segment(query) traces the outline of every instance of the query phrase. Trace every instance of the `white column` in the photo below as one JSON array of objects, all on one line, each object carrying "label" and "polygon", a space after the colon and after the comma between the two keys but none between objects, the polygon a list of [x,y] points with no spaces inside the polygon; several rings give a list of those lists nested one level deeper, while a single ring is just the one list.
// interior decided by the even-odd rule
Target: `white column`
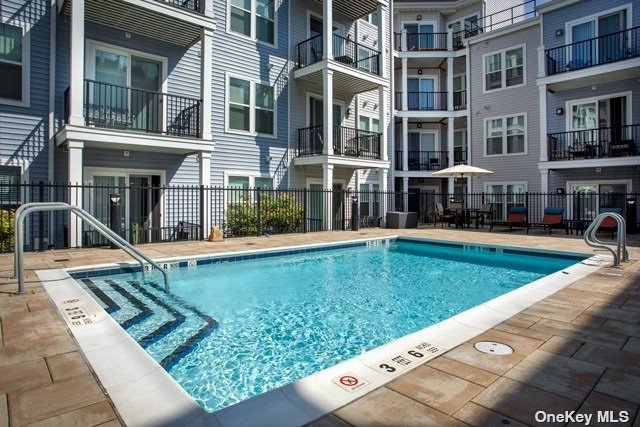
[{"label": "white column", "polygon": [[408,171],[408,118],[403,116],[402,121],[402,171]]},{"label": "white column", "polygon": [[447,31],[447,50],[452,51],[453,49],[453,31],[450,27]]},{"label": "white column", "polygon": [[542,169],[541,171],[540,169],[541,179],[541,190],[539,190],[543,193],[549,193],[549,181],[548,183],[549,175],[549,170],[547,169]]},{"label": "white column", "polygon": [[452,111],[454,110],[453,95],[453,58],[447,58],[447,110]]},{"label": "white column", "polygon": [[214,16],[214,9],[213,0],[204,0],[202,3],[203,10],[203,14],[208,17],[213,18]]},{"label": "white column", "polygon": [[[211,152],[207,151],[201,151],[199,154],[199,184],[210,188],[211,182]],[[211,227],[211,195],[209,191],[205,189],[204,195],[205,195],[203,206],[204,210],[203,234],[205,237],[209,235]]]},{"label": "white column", "polygon": [[70,45],[70,83],[69,106],[69,125],[81,126],[84,125],[83,110],[84,82],[85,74],[84,69],[85,17],[85,8],[84,1],[72,1],[71,6]]},{"label": "white column", "polygon": [[403,182],[403,212],[408,212],[408,197],[409,181],[409,177],[404,177],[402,178]]},{"label": "white column", "polygon": [[[549,151],[547,133],[547,86],[545,85],[538,86],[539,90],[539,95],[540,133],[539,138],[540,136],[540,161],[543,162],[548,161],[548,157]],[[531,144],[528,145],[531,147]]]},{"label": "white column", "polygon": [[388,72],[386,63],[387,51],[387,44],[388,42],[386,32],[387,27],[386,24],[386,18],[384,5],[380,4],[377,9],[380,19],[380,25],[378,25],[378,45],[380,53],[379,58],[380,73],[379,74],[381,77],[386,78]]},{"label": "white column", "polygon": [[381,135],[380,140],[380,156],[381,160],[386,161],[388,160],[387,131],[387,112],[388,108],[387,103],[387,99],[385,91],[385,87],[382,85],[378,85],[379,99],[378,103],[379,119],[379,127]]},{"label": "white column", "polygon": [[407,31],[406,29],[402,29],[401,34],[401,50],[403,51],[407,51]]},{"label": "white column", "polygon": [[332,0],[324,0],[323,3],[323,60],[327,59],[331,60],[334,58],[333,51],[333,28],[332,21],[333,23],[332,12]]},{"label": "white column", "polygon": [[[67,144],[68,148],[68,179],[71,186],[69,197],[69,204],[83,208],[83,191],[81,187],[83,183],[82,171],[83,169],[83,152],[84,142],[80,141],[68,140]],[[73,213],[70,213],[69,224],[69,243],[70,247],[78,247],[82,246],[82,220]]]},{"label": "white column", "polygon": [[[448,163],[449,167],[454,166],[454,118],[449,118],[447,122],[447,142],[449,162]],[[454,178],[449,178],[448,183],[448,190],[449,194],[452,194],[454,190]]]},{"label": "white column", "polygon": [[334,165],[325,163],[323,165],[323,187],[324,193],[323,216],[323,224],[325,230],[331,230],[332,228],[333,200],[332,195],[333,183],[333,179]]},{"label": "white column", "polygon": [[328,155],[333,155],[333,78],[333,70],[325,68],[323,70],[323,139],[324,143],[323,150],[323,154]]},{"label": "white column", "polygon": [[202,139],[207,140],[212,140],[211,119],[212,97],[211,85],[212,67],[212,49],[213,31],[207,29],[203,29],[201,39],[201,100],[202,98],[200,121],[200,127],[202,135]]},{"label": "white column", "polygon": [[388,207],[387,205],[388,201],[388,194],[387,173],[388,175],[387,169],[378,169],[379,187],[380,192],[381,190],[380,199],[381,227],[386,227],[386,214]]},{"label": "white column", "polygon": [[[408,77],[407,76],[407,58],[402,58],[401,76],[402,88],[401,110],[407,111],[408,107],[407,81]],[[406,34],[405,30],[403,30],[403,33]]]},{"label": "white column", "polygon": [[545,50],[544,46],[539,46],[538,49],[538,78],[541,78],[546,76],[546,59]]}]

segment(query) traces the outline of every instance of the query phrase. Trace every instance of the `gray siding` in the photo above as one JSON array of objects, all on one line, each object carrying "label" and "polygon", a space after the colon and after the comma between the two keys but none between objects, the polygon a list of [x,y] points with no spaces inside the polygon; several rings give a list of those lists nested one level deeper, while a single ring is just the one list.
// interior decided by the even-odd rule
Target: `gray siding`
[{"label": "gray siding", "polygon": [[[632,10],[632,26],[636,26],[640,25],[640,9],[637,0],[582,0],[580,2],[561,8],[543,14],[543,40],[545,49],[561,46],[567,44],[568,36],[565,30],[565,24],[570,21],[583,17],[588,16],[633,3]],[[555,36],[556,30],[561,30],[565,33],[561,36]]]},{"label": "gray siding", "polygon": [[[490,177],[473,179],[473,191],[483,191],[485,182],[527,182],[529,191],[540,191],[540,175],[537,165],[540,154],[539,132],[540,126],[538,101],[538,89],[536,84],[537,66],[537,52],[539,33],[539,26],[535,25],[530,27],[498,36],[472,45],[470,52],[472,83],[469,116],[471,123],[470,145],[471,149],[471,163],[475,166],[495,171]],[[518,113],[526,113],[526,121],[527,155],[484,156],[484,119]],[[483,55],[521,44],[525,44],[525,67],[526,85],[483,93]]]},{"label": "gray siding", "polygon": [[0,165],[10,164],[23,166],[26,173],[25,178],[34,181],[47,180],[48,172],[48,138],[49,67],[50,13],[47,0],[20,1],[2,0],[0,7],[1,21],[10,24],[27,28],[30,39],[30,107],[19,107],[0,104]]}]

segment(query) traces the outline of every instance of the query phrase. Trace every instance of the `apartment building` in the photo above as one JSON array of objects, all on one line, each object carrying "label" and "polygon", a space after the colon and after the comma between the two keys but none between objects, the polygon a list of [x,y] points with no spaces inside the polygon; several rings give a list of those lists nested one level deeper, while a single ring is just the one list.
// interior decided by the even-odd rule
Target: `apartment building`
[{"label": "apartment building", "polygon": [[[636,191],[640,188],[640,6],[637,1],[614,0],[605,2],[592,0],[575,1],[557,0],[538,7],[541,21],[541,44],[539,52],[537,85],[541,118],[540,135],[541,146],[538,164],[541,176],[541,189],[559,193],[624,193]],[[608,206],[621,207],[625,201],[599,195],[598,207]],[[575,203],[572,207],[573,214],[580,215],[579,209],[595,209]]]}]

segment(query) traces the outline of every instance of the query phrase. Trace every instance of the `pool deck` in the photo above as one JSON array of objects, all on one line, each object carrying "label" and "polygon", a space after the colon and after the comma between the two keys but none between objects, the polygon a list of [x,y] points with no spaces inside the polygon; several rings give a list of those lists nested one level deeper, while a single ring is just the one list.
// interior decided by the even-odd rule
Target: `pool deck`
[{"label": "pool deck", "polygon": [[[312,424],[316,426],[381,425],[407,426],[486,425],[537,425],[536,410],[549,413],[610,411],[617,418],[626,410],[629,420],[615,425],[640,427],[640,298],[640,237],[629,236],[631,261],[618,268],[604,268],[574,283],[471,340],[399,377]],[[12,255],[0,254],[0,425],[55,425],[110,426],[121,425],[117,413],[85,361],[69,331],[35,275],[35,271],[131,260],[121,250],[82,249],[29,253],[26,257],[28,295],[16,295],[17,283],[12,277]],[[279,236],[230,239],[220,243],[188,242],[143,245],[138,248],[153,259],[174,257],[399,235],[548,249],[591,252],[580,238],[561,235],[557,230],[552,238],[540,233],[532,234],[424,228],[416,230],[369,229],[358,232],[332,232]],[[510,345],[515,353],[507,356],[486,355],[475,350],[472,344],[480,340],[496,341]],[[568,425],[565,421],[544,425]],[[595,414],[590,425],[598,425]]]}]

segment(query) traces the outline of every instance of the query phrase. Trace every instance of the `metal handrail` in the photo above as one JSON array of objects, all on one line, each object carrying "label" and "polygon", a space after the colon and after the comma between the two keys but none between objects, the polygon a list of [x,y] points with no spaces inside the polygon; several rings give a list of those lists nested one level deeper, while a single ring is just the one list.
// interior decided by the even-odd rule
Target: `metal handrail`
[{"label": "metal handrail", "polygon": [[14,253],[14,273],[18,280],[18,291],[21,295],[25,292],[24,285],[24,254],[23,231],[24,220],[29,213],[37,211],[71,211],[91,225],[101,234],[140,263],[143,282],[145,281],[144,262],[147,262],[162,273],[164,278],[165,288],[169,290],[169,280],[168,273],[155,262],[139,251],[129,243],[106,226],[86,211],[79,207],[60,202],[40,202],[36,203],[27,203],[21,206],[16,210],[15,215],[14,240],[15,244]]},{"label": "metal handrail", "polygon": [[[628,252],[626,248],[626,223],[622,215],[612,212],[607,212],[597,215],[596,217],[584,233],[584,242],[591,247],[605,249],[612,253],[614,260],[613,266],[615,267],[619,266],[621,261],[628,261]],[[596,232],[601,224],[607,217],[611,217],[615,219],[618,229],[616,240],[616,250],[614,251],[607,243],[603,242],[596,237]]]}]

